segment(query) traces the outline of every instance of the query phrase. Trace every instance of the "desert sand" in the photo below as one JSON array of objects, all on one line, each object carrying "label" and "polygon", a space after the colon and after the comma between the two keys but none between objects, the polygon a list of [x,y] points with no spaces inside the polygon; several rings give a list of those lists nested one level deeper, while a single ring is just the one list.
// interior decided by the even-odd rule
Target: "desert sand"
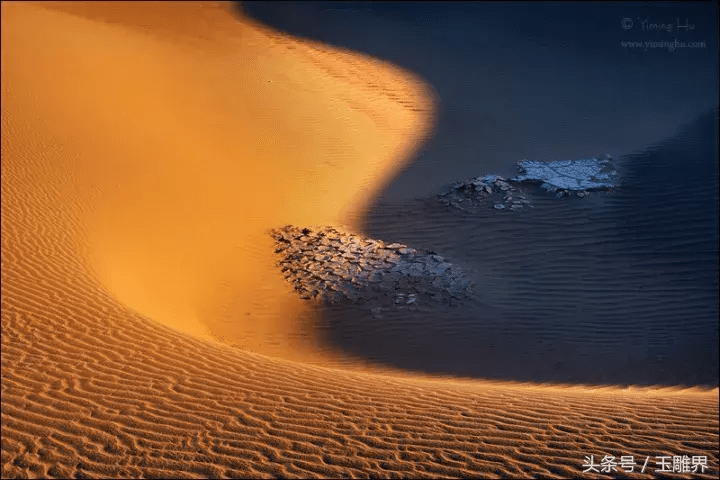
[{"label": "desert sand", "polygon": [[[278,33],[215,3],[2,3],[2,477],[406,477],[601,477],[615,474],[583,473],[586,457],[635,456],[634,478],[655,476],[660,456],[706,457],[706,472],[687,477],[716,478],[718,469],[718,389],[532,383],[432,376],[362,365],[343,353],[319,349],[313,336],[314,308],[297,297],[278,271],[268,230],[283,225],[337,225],[360,232],[360,220],[373,197],[433,134],[436,102],[432,87],[410,72],[371,57]],[[637,473],[649,456],[645,474]]]}]

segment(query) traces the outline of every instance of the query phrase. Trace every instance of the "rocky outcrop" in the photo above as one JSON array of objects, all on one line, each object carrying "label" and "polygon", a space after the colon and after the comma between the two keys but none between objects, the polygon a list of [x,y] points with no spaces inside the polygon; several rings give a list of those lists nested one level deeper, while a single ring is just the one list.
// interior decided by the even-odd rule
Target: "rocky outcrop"
[{"label": "rocky outcrop", "polygon": [[497,210],[517,210],[527,207],[532,207],[531,202],[506,179],[497,175],[488,175],[484,177],[478,177],[465,182],[454,184],[451,190],[439,196],[440,203],[464,210],[461,204],[466,201],[466,206],[476,207],[485,204],[490,204]]},{"label": "rocky outcrop", "polygon": [[280,255],[279,266],[287,279],[304,299],[314,299],[329,303],[336,303],[346,299],[357,303],[369,301],[373,303],[384,301],[391,304],[411,305],[424,301],[444,301],[448,302],[468,296],[472,283],[460,268],[450,263],[434,252],[421,252],[400,243],[386,243],[380,240],[367,239],[328,227],[318,229],[302,228],[289,225],[270,232],[276,243],[275,253]]},{"label": "rocky outcrop", "polygon": [[438,197],[441,203],[463,210],[485,206],[499,210],[515,211],[527,207],[532,207],[530,200],[515,186],[524,183],[539,183],[547,191],[556,193],[558,197],[574,195],[578,197],[585,197],[590,191],[612,189],[616,184],[618,173],[609,155],[601,155],[592,159],[570,160],[544,162],[524,160],[517,163],[520,174],[510,179],[506,179],[497,175],[489,175],[454,184],[451,189]]},{"label": "rocky outcrop", "polygon": [[518,162],[518,169],[522,173],[510,180],[517,182],[541,182],[543,189],[566,195],[575,192],[580,196],[584,196],[588,191],[610,189],[615,186],[618,174],[610,156],[606,154],[591,159],[569,160],[544,162],[525,160]]}]

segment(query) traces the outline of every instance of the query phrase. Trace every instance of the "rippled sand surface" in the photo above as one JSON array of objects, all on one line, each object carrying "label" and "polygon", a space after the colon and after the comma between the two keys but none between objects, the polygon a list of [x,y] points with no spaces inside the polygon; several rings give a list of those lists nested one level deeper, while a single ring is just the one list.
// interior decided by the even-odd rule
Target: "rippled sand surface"
[{"label": "rippled sand surface", "polygon": [[[288,224],[337,224],[401,242],[402,233],[364,219],[374,195],[404,166],[433,130],[435,100],[431,89],[411,73],[364,55],[295,39],[233,14],[228,5],[211,3],[2,3],[2,478],[128,477],[467,477],[577,477],[588,457],[635,455],[636,472],[650,455],[649,472],[655,472],[658,455],[707,456],[706,479],[718,475],[718,390],[674,385],[665,376],[653,387],[554,376],[540,369],[537,376],[518,377],[523,360],[498,376],[444,366],[430,344],[421,367],[355,351],[326,332],[343,332],[341,324],[328,329],[328,317],[359,326],[365,317],[358,312],[322,310],[297,298],[276,266],[269,229]],[[486,248],[502,250],[509,243],[485,232]],[[551,271],[543,288],[550,289],[563,272]],[[416,342],[388,336],[399,350]],[[401,332],[410,332],[408,322],[396,324]],[[457,260],[469,260],[445,244]],[[438,353],[447,339],[437,336]],[[366,334],[379,326],[365,323]]]}]

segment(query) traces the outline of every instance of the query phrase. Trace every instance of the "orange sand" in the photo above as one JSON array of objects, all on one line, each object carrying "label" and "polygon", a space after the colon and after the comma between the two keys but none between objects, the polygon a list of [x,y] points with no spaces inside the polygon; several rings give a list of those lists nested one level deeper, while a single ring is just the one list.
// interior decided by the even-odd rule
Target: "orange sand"
[{"label": "orange sand", "polygon": [[526,385],[353,371],[319,366],[312,344],[301,347],[276,340],[312,334],[312,311],[292,293],[275,266],[268,229],[288,223],[300,225],[342,224],[355,229],[367,203],[411,157],[433,128],[433,90],[410,73],[369,57],[287,37],[234,15],[226,5],[213,3],[33,4],[2,2],[2,476],[69,477],[81,474],[98,477],[317,476],[579,476],[585,455],[706,455],[711,469],[705,477],[717,477],[718,391]]}]

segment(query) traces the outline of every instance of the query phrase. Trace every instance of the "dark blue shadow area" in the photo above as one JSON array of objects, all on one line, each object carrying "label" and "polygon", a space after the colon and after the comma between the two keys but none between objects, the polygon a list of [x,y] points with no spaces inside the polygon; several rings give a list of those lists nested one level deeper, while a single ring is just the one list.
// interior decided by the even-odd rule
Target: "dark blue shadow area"
[{"label": "dark blue shadow area", "polygon": [[[411,71],[425,79],[436,90],[439,100],[437,131],[405,171],[381,194],[388,198],[420,198],[436,192],[446,183],[486,173],[513,174],[515,162],[522,159],[551,160],[585,157],[604,152],[615,156],[641,150],[670,136],[676,128],[718,104],[717,7],[715,3],[588,3],[366,2],[277,2],[243,2],[243,12],[280,30],[373,55]],[[676,42],[693,42],[697,48],[624,45],[620,42]]]},{"label": "dark blue shadow area", "polygon": [[470,214],[446,207],[433,200],[388,201],[378,204],[367,220],[368,235],[441,252],[447,259],[475,272],[475,298],[459,307],[443,308],[427,305],[380,313],[380,319],[363,312],[363,308],[326,309],[326,341],[350,352],[386,364],[418,371],[511,380],[603,384],[718,386],[718,111],[713,109],[682,129],[679,134],[642,152],[621,158],[622,184],[613,191],[582,198],[559,198],[532,187],[526,189],[536,208],[515,212],[498,212],[491,208]]},{"label": "dark blue shadow area", "polygon": [[627,192],[612,199],[608,206],[617,220],[616,228],[625,229],[638,248],[636,252],[660,256],[670,256],[680,259],[696,258],[700,262],[695,273],[700,275],[704,272],[708,281],[717,273],[718,224],[718,110],[711,110],[699,117],[697,121],[681,129],[675,137],[642,153],[631,156],[625,164],[623,184]]},{"label": "dark blue shadow area", "polygon": [[[328,344],[378,363],[418,371],[508,380],[610,384],[718,385],[718,60],[716,3],[505,3],[243,2],[244,13],[288,33],[363,52],[394,63],[424,78],[439,95],[436,131],[409,166],[382,192],[365,220],[367,236],[434,251],[475,273],[476,297],[456,308],[421,304],[374,314],[364,305],[330,307],[322,311],[320,333]],[[527,187],[535,208],[516,212],[459,212],[439,204],[433,197],[449,183],[491,173],[513,176],[518,159],[550,160],[584,158],[602,152],[620,158],[621,184],[615,191],[562,199]],[[677,42],[692,42],[694,48],[675,46]]]}]

